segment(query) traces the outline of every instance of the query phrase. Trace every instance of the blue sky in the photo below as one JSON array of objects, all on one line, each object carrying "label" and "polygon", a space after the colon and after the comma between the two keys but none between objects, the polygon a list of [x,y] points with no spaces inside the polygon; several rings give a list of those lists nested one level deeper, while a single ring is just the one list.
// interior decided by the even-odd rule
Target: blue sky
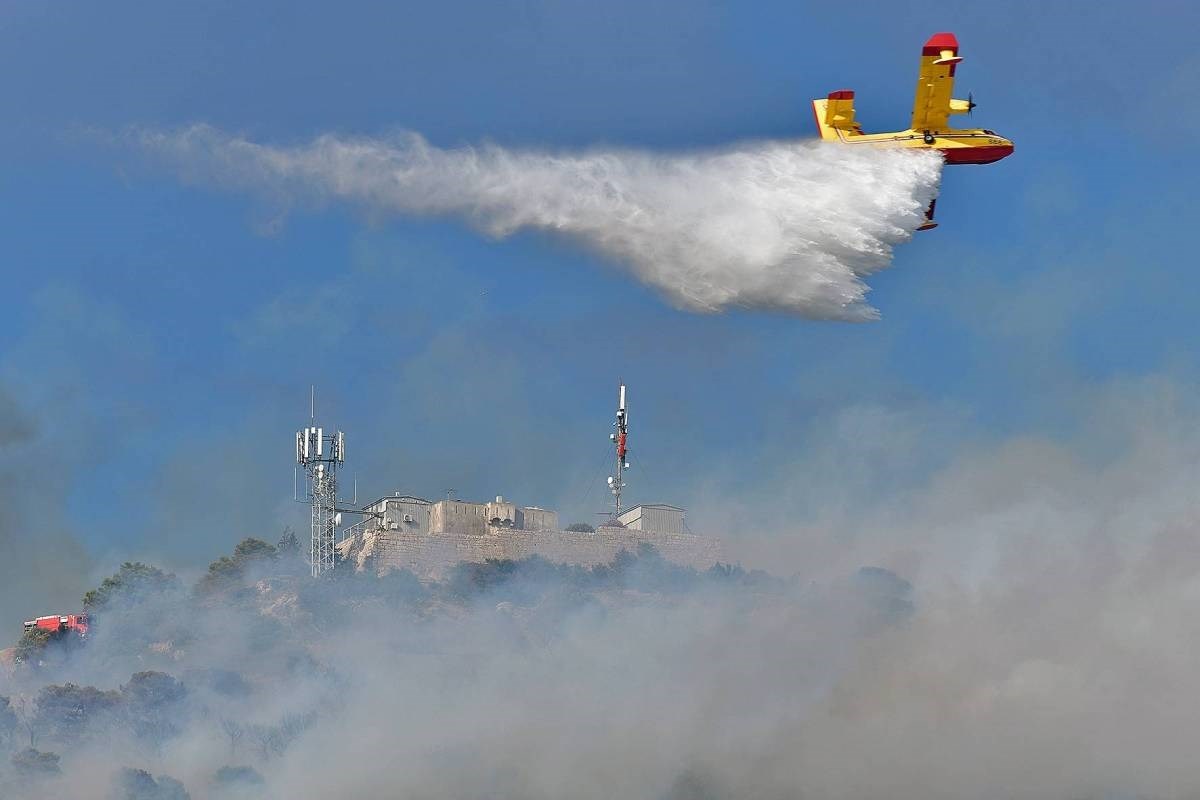
[{"label": "blue sky", "polygon": [[[1192,232],[1200,63],[1191,40],[1198,14],[1177,4],[693,3],[514,2],[418,4],[316,3],[95,4],[71,1],[0,4],[0,87],[8,110],[0,134],[1,249],[8,312],[0,318],[0,399],[7,482],[16,487],[0,520],[9,553],[29,536],[46,535],[87,568],[40,582],[44,597],[64,597],[119,558],[138,555],[179,565],[204,564],[247,534],[273,538],[297,513],[291,502],[291,433],[306,422],[308,385],[317,383],[320,417],[348,431],[350,462],[363,494],[503,495],[562,509],[569,522],[603,509],[606,441],[618,375],[631,386],[632,498],[702,508],[839,483],[857,504],[929,475],[969,447],[1026,435],[1079,444],[1088,397],[1111,385],[1163,375],[1186,395],[1195,385],[1197,279]],[[1017,154],[991,167],[951,169],[944,178],[938,230],[898,249],[893,267],[869,280],[882,321],[855,325],[752,312],[699,315],[678,311],[595,255],[533,233],[494,242],[451,220],[371,220],[341,208],[295,210],[284,219],[257,199],[182,185],[109,141],[127,127],[172,128],[201,122],[270,143],[299,143],[326,132],[368,135],[415,129],[442,147],[485,141],[520,147],[634,146],[669,151],[748,139],[811,137],[810,98],[852,87],[868,130],[905,126],[921,42],[940,29],[957,33],[963,51],[958,93],[975,92],[977,122],[1013,138]],[[911,439],[829,444],[829,430],[850,409],[877,409],[883,429],[911,432]],[[818,462],[836,475],[795,487],[780,478],[815,449],[834,447],[842,456]]]}]

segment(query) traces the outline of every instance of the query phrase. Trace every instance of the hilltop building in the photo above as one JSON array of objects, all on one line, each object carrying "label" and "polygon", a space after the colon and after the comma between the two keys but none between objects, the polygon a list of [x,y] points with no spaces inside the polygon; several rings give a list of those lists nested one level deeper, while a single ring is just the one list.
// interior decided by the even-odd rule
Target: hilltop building
[{"label": "hilltop building", "polygon": [[369,526],[391,531],[403,531],[417,533],[457,533],[483,535],[488,526],[526,530],[552,530],[560,527],[557,512],[535,506],[519,507],[500,496],[487,503],[475,503],[451,498],[435,502],[421,498],[397,493],[392,496],[384,497],[363,507],[364,514],[374,518],[374,524]]},{"label": "hilltop building", "polygon": [[449,498],[435,502],[397,492],[364,506],[365,520],[345,530],[337,548],[342,557],[353,560],[359,569],[372,569],[382,573],[394,569],[408,569],[424,579],[442,578],[459,561],[482,562],[488,559],[520,559],[537,555],[553,562],[591,566],[610,562],[621,550],[633,552],[643,543],[652,545],[669,561],[703,570],[722,560],[719,540],[687,533],[682,508],[664,504],[643,504],[624,511],[617,520],[601,525],[593,532],[562,531],[557,512],[536,506],[520,506],[497,495],[493,501],[478,503]]},{"label": "hilltop building", "polygon": [[623,512],[618,518],[622,526],[628,529],[673,534],[685,534],[684,509],[675,506],[664,504],[642,504],[631,508]]}]

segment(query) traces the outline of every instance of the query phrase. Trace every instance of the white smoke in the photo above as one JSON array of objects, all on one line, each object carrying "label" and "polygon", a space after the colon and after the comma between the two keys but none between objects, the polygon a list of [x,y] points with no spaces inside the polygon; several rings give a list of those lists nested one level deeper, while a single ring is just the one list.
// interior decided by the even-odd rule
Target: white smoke
[{"label": "white smoke", "polygon": [[779,310],[813,318],[855,320],[876,319],[878,312],[865,302],[864,277],[889,265],[894,245],[908,240],[937,189],[941,161],[936,155],[920,152],[845,147],[814,142],[763,142],[712,151],[665,155],[633,150],[592,150],[574,154],[511,150],[493,145],[440,150],[411,132],[387,140],[323,136],[306,145],[280,148],[230,136],[205,125],[174,132],[142,132],[138,145],[163,158],[188,180],[265,193],[285,203],[347,201],[373,213],[458,215],[497,238],[528,228],[565,234],[624,264],[640,281],[659,290],[673,304],[692,311],[714,312],[733,307]]},{"label": "white smoke", "polygon": [[[1200,796],[1191,732],[1199,715],[1200,555],[1197,532],[1200,447],[1193,386],[1153,380],[1140,384],[1088,388],[1073,408],[1082,424],[1075,446],[1030,434],[966,449],[929,477],[886,497],[855,489],[855,508],[843,517],[838,497],[811,499],[830,530],[800,527],[788,490],[802,470],[782,474],[758,503],[778,515],[772,564],[802,557],[804,571],[793,580],[677,582],[651,572],[589,587],[534,564],[501,583],[460,582],[465,593],[337,572],[331,582],[278,573],[275,561],[219,597],[195,592],[187,581],[97,614],[93,635],[68,659],[34,670],[0,668],[0,696],[12,697],[22,722],[6,739],[0,710],[0,798],[163,799],[167,793],[110,795],[112,773],[129,766],[182,780],[193,798],[495,798],[499,800],[890,798],[897,800],[1175,800]],[[170,672],[187,689],[183,701],[161,705],[156,694],[116,717],[93,712],[91,732],[75,743],[63,736],[87,718],[84,705],[52,704],[39,726],[37,700],[45,684],[73,683],[117,691],[142,669]],[[24,776],[12,758],[28,746],[61,756],[62,776]],[[264,783],[225,794],[214,778],[224,766],[252,765]],[[844,440],[863,437],[859,425],[832,425],[829,447],[843,447],[843,474],[865,457]],[[891,443],[890,464],[918,462]]]}]

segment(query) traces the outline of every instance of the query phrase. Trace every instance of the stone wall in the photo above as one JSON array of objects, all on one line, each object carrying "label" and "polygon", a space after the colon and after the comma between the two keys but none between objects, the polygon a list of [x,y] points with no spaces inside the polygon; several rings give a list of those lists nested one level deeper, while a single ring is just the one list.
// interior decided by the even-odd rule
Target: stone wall
[{"label": "stone wall", "polygon": [[586,533],[551,530],[524,530],[487,526],[483,534],[461,533],[423,533],[399,530],[370,530],[339,543],[338,550],[362,568],[369,562],[381,573],[394,569],[407,569],[424,579],[443,579],[451,567],[462,561],[479,563],[489,559],[520,559],[538,555],[552,562],[592,566],[611,562],[622,549],[635,553],[640,543],[652,544],[663,557],[672,562],[704,570],[723,559],[720,540],[691,534],[671,534],[603,526],[594,533]]}]

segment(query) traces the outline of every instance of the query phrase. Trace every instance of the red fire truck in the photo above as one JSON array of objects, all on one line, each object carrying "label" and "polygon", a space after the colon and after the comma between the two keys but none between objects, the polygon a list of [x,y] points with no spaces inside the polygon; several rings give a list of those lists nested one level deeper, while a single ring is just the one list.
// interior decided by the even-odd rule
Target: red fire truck
[{"label": "red fire truck", "polygon": [[88,615],[80,614],[78,615],[56,615],[44,616],[24,622],[24,630],[27,632],[36,628],[56,632],[73,631],[83,638],[87,635],[89,624]]}]

